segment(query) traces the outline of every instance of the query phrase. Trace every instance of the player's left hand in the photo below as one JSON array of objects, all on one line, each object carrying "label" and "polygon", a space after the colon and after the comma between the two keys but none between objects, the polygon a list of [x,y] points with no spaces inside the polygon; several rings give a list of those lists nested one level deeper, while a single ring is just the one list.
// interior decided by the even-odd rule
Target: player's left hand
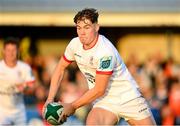
[{"label": "player's left hand", "polygon": [[75,113],[75,109],[72,105],[71,103],[60,103],[62,104],[64,108],[63,113],[64,116],[69,117],[69,116],[74,114]]},{"label": "player's left hand", "polygon": [[16,84],[15,86],[17,94],[18,93],[23,93],[26,87],[26,84],[24,83],[19,83],[21,84]]}]

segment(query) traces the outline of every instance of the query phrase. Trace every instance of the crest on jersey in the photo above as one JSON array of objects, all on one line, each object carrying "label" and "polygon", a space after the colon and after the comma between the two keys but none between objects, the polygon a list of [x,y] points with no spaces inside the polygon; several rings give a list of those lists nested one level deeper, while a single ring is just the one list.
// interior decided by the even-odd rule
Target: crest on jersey
[{"label": "crest on jersey", "polygon": [[110,57],[104,57],[100,59],[100,69],[112,69],[112,56],[108,56]]}]

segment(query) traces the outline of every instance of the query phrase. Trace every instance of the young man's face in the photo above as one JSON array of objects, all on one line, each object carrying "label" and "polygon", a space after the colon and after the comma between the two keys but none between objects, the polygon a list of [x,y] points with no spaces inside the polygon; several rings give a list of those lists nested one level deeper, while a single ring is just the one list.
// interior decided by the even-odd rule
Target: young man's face
[{"label": "young man's face", "polygon": [[76,25],[77,31],[78,36],[80,40],[83,45],[87,45],[87,46],[91,44],[95,39],[98,33],[99,27],[100,26],[96,23],[93,23],[92,25],[92,23],[89,19],[85,19],[85,20],[78,21]]},{"label": "young man's face", "polygon": [[16,61],[17,60],[17,56],[18,50],[16,45],[14,44],[9,44],[5,45],[5,46],[3,50],[3,55],[5,60],[11,62]]}]

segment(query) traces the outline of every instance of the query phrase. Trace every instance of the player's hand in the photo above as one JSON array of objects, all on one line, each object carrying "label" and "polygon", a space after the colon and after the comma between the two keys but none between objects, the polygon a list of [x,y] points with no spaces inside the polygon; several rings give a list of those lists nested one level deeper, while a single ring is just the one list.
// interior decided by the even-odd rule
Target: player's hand
[{"label": "player's hand", "polygon": [[59,120],[62,124],[63,123],[67,121],[67,116],[62,113],[60,116]]},{"label": "player's hand", "polygon": [[50,103],[54,101],[53,99],[47,99],[42,109],[42,116],[45,120],[44,114],[46,106]]},{"label": "player's hand", "polygon": [[26,83],[19,83],[21,84],[16,84],[15,87],[17,93],[23,93],[26,87]]},{"label": "player's hand", "polygon": [[14,85],[7,88],[7,91],[13,93],[13,94],[16,93],[24,93],[26,87],[26,83],[16,83],[18,84],[14,84]]},{"label": "player's hand", "polygon": [[70,117],[69,116],[74,114],[75,113],[75,109],[72,105],[71,103],[60,103],[63,105],[64,109],[62,115],[66,117]]}]

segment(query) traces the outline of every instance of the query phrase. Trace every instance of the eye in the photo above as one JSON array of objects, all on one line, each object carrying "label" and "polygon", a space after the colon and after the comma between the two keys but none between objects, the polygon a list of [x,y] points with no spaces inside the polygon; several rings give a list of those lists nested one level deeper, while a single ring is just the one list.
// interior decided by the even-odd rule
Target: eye
[{"label": "eye", "polygon": [[80,30],[82,28],[77,26],[77,28],[76,26],[77,30]]},{"label": "eye", "polygon": [[90,26],[85,26],[85,29],[90,29]]}]

